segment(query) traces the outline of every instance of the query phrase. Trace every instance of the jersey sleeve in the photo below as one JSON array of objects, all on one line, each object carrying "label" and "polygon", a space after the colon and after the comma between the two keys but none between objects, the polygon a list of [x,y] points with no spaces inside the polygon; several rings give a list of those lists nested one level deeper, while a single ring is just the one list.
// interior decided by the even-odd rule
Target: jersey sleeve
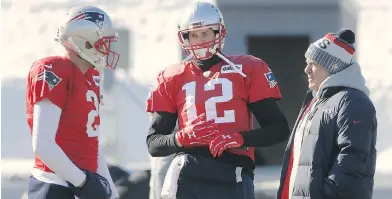
[{"label": "jersey sleeve", "polygon": [[31,100],[32,104],[40,101],[45,98],[49,100],[58,107],[63,108],[65,104],[67,97],[67,87],[68,79],[67,74],[65,74],[64,70],[61,70],[61,66],[55,66],[54,64],[34,63],[30,71],[29,76],[28,82],[29,86],[28,85],[29,92],[28,94]]},{"label": "jersey sleeve", "polygon": [[175,104],[174,97],[174,90],[173,90],[170,85],[174,82],[166,82],[164,77],[163,76],[163,72],[161,72],[158,76],[155,83],[150,89],[147,101],[146,110],[148,112],[155,112],[160,111],[165,112],[176,113],[177,111]]},{"label": "jersey sleeve", "polygon": [[249,79],[247,79],[248,97],[248,103],[252,103],[258,101],[268,98],[282,99],[281,95],[277,80],[267,64],[259,59],[255,59],[252,63],[252,71],[250,75]]}]

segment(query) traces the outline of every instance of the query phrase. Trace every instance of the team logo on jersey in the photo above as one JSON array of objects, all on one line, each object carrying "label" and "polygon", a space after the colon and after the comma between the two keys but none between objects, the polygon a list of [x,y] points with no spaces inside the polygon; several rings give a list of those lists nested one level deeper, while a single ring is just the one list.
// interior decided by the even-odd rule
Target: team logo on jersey
[{"label": "team logo on jersey", "polygon": [[269,73],[264,73],[264,75],[266,78],[269,84],[270,88],[274,88],[277,84],[277,81],[273,73],[271,72],[267,72]]},{"label": "team logo on jersey", "polygon": [[33,80],[33,82],[40,81],[40,80],[44,80],[48,85],[49,91],[50,91],[61,82],[62,79],[56,75],[53,71],[45,70],[44,71],[38,74]]},{"label": "team logo on jersey", "polygon": [[69,19],[68,23],[74,20],[86,20],[95,23],[101,30],[104,22],[104,16],[106,16],[102,13],[94,11],[89,11],[87,12],[83,12],[76,16],[70,20]]},{"label": "team logo on jersey", "polygon": [[242,71],[242,65],[240,64],[236,64],[233,66],[237,68],[236,69],[232,68],[234,67],[230,65],[223,65],[221,69],[221,73],[224,74],[231,73],[235,73],[238,71],[236,70],[241,71]]}]

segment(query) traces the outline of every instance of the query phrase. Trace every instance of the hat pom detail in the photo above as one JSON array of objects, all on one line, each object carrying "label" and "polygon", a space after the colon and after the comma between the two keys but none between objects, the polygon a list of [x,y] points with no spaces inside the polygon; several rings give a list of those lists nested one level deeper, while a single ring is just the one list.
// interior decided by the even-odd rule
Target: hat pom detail
[{"label": "hat pom detail", "polygon": [[337,33],[337,37],[342,40],[350,44],[354,44],[355,42],[355,33],[349,29],[343,29],[338,32]]}]

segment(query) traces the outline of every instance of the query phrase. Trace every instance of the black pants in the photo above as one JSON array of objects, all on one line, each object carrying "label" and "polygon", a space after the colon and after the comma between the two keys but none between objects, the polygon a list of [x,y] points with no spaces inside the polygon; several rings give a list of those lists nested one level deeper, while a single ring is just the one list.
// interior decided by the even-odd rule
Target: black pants
[{"label": "black pants", "polygon": [[178,199],[254,199],[254,186],[252,177],[242,170],[240,175],[241,180],[237,183],[236,168],[235,166],[219,162],[211,158],[196,156],[186,155],[186,162],[181,170],[178,182],[177,183],[178,187],[176,197]]},{"label": "black pants", "polygon": [[75,197],[73,193],[70,188],[55,184],[47,183],[38,180],[32,176],[31,176],[28,182],[28,199],[75,199]]}]

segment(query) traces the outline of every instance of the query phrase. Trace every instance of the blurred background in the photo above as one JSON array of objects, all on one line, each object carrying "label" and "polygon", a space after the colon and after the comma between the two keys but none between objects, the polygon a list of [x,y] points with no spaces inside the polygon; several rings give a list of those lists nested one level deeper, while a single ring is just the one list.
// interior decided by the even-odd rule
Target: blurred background
[{"label": "blurred background", "polygon": [[[8,199],[20,199],[25,191],[32,166],[32,157],[31,140],[25,114],[25,78],[34,60],[57,53],[59,49],[52,43],[58,21],[69,7],[82,4],[91,4],[104,9],[112,18],[119,30],[120,41],[116,47],[121,54],[120,62],[115,71],[104,70],[102,91],[104,95],[104,105],[101,109],[101,128],[104,151],[111,165],[115,165],[129,173],[150,170],[151,164],[145,141],[150,118],[144,110],[149,87],[158,72],[169,65],[180,61],[184,56],[177,37],[177,19],[182,10],[191,4],[191,0],[15,0],[1,0],[1,7],[1,96],[1,197]],[[376,106],[378,119],[378,154],[374,198],[383,199],[392,193],[392,24],[392,0],[209,0],[217,5],[223,13],[227,31],[226,43],[223,52],[227,54],[251,54],[264,60],[269,64],[277,79],[283,96],[281,106],[287,117],[292,128],[307,88],[307,81],[303,71],[305,64],[304,54],[309,44],[323,36],[328,32],[334,32],[342,28],[349,28],[356,32],[356,59],[360,64],[368,86],[371,91],[371,98]],[[261,148],[257,150],[256,191],[263,194],[265,198],[274,198],[278,186],[281,160],[286,142],[269,148]]]}]

